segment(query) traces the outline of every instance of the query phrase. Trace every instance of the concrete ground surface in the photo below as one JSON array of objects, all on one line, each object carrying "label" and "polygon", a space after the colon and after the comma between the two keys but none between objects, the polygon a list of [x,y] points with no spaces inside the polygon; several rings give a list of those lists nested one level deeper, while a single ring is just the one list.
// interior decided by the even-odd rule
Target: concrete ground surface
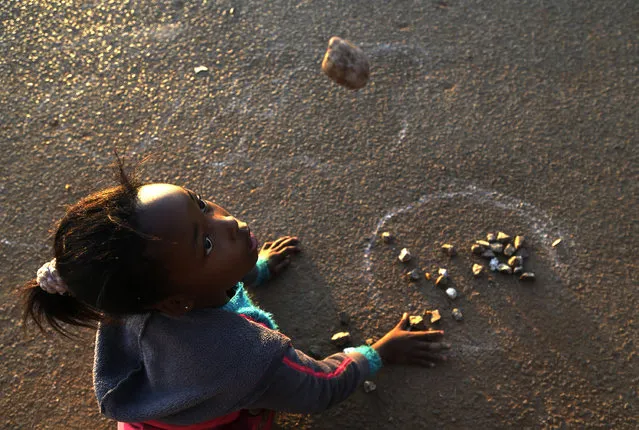
[{"label": "concrete ground surface", "polygon": [[[361,388],[346,401],[319,415],[281,415],[278,420],[282,428],[334,429],[507,428],[636,428],[639,411],[637,349],[639,186],[638,108],[639,94],[639,2],[618,0],[428,1],[136,0],[82,1],[8,0],[0,4],[0,146],[2,152],[0,202],[0,428],[115,429],[115,423],[100,416],[92,390],[93,332],[86,331],[73,342],[22,330],[14,290],[52,256],[49,232],[68,204],[110,183],[114,147],[133,162],[151,154],[140,170],[147,181],[175,183],[197,189],[248,222],[262,241],[287,233],[300,236],[304,250],[281,278],[254,294],[257,301],[276,316],[283,332],[302,350],[314,345],[331,354],[330,335],[344,329],[336,315],[345,310],[352,317],[348,328],[357,343],[385,334],[406,310],[440,309],[443,316],[440,326],[453,346],[451,362],[432,369],[388,367],[375,378],[378,390],[367,395]],[[498,274],[472,279],[471,241],[498,230],[527,236],[531,256],[526,266],[538,275],[531,285]],[[350,40],[369,54],[371,82],[357,93],[338,86],[321,73],[320,63],[329,38],[335,34]],[[446,266],[460,295],[453,303],[426,279],[410,284],[402,275],[413,266],[429,272]],[[456,244],[461,253],[451,260],[438,250],[444,242]],[[395,257],[405,245],[415,257],[406,268]],[[394,245],[380,243],[382,230],[396,234]],[[450,318],[453,306],[464,311],[463,323]],[[196,66],[207,66],[208,73],[195,76]]]}]

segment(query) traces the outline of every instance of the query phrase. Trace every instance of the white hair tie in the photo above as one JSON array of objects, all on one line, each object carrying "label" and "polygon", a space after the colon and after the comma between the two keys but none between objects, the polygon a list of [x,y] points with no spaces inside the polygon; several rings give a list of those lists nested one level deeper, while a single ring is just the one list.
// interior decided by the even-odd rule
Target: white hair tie
[{"label": "white hair tie", "polygon": [[56,268],[56,260],[55,258],[44,264],[37,272],[37,282],[42,290],[46,291],[47,293],[65,295],[68,291],[67,286],[60,276]]}]

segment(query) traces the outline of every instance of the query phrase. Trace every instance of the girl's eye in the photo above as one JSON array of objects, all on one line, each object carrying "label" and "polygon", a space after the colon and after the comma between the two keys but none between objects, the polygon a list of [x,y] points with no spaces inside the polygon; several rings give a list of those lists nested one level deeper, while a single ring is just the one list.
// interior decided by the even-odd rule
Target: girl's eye
[{"label": "girl's eye", "polygon": [[199,194],[197,197],[199,207],[202,212],[205,212],[208,206],[206,202],[202,200],[201,196]]},{"label": "girl's eye", "polygon": [[204,245],[205,255],[207,255],[207,256],[212,252],[213,248],[213,243],[209,236],[206,236],[204,240]]}]

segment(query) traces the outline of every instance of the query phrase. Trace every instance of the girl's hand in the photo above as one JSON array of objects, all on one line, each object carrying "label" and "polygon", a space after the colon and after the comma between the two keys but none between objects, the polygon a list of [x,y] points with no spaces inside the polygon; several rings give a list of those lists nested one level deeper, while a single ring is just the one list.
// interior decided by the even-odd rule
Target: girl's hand
[{"label": "girl's hand", "polygon": [[299,240],[297,237],[283,236],[272,242],[266,242],[262,247],[259,253],[259,257],[267,260],[267,264],[272,277],[277,276],[284,268],[290,264],[290,256],[297,253],[301,252],[301,248],[299,246]]},{"label": "girl's hand", "polygon": [[407,331],[408,323],[408,314],[404,313],[398,325],[372,346],[379,354],[384,364],[409,364],[427,367],[434,367],[436,362],[447,361],[447,356],[443,352],[451,348],[450,344],[440,342],[444,332],[440,330],[416,331]]}]

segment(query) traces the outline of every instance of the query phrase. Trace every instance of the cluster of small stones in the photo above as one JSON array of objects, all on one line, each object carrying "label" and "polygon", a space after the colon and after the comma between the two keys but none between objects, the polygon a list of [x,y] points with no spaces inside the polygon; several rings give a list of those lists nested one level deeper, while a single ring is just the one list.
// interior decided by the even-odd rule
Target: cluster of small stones
[{"label": "cluster of small stones", "polygon": [[[432,325],[438,324],[441,320],[441,314],[439,310],[428,310],[428,309],[424,311],[423,315],[413,315],[409,316],[409,322],[408,331],[423,331],[428,329],[427,326],[428,323]],[[463,319],[462,313],[459,309],[455,308],[451,311],[451,315],[455,320],[460,321]]]},{"label": "cluster of small stones", "polygon": [[[442,288],[447,296],[452,300],[456,299],[459,293],[452,287],[445,288],[449,282],[449,274],[447,269],[443,268],[439,268],[435,282],[435,286]],[[407,279],[412,282],[417,282],[423,278],[430,281],[434,276],[429,272],[424,272],[417,268],[415,268],[406,273]],[[412,260],[412,256],[410,250],[406,248],[402,248],[398,256],[398,260],[405,264]],[[450,257],[456,256],[457,252],[454,246],[450,244],[442,244],[442,251]],[[394,243],[395,239],[391,232],[382,232],[381,235],[382,241],[386,244]],[[431,324],[441,318],[437,310],[437,316],[431,318]],[[453,316],[457,320],[461,320],[456,317],[453,314]],[[415,326],[411,323],[411,327]]]},{"label": "cluster of small stones", "polygon": [[[524,259],[529,255],[524,247],[525,241],[525,236],[518,235],[513,240],[510,235],[499,231],[497,235],[490,233],[487,234],[486,240],[476,240],[471,247],[471,252],[489,260],[489,266],[492,271],[496,271],[505,274],[518,276],[521,281],[534,281],[535,277],[534,273],[525,271],[524,266]],[[484,266],[480,264],[473,264],[472,268],[472,272],[475,277],[481,276],[485,270]],[[498,257],[502,257],[506,259],[506,263],[502,262]]]},{"label": "cluster of small stones", "polygon": [[[534,273],[524,271],[524,261],[528,254],[524,246],[526,237],[519,235],[514,238],[503,232],[496,233],[488,233],[485,240],[476,240],[471,247],[471,253],[489,260],[489,266],[491,270],[510,275],[515,274],[521,281],[535,281]],[[425,310],[423,315],[409,315],[409,322],[408,331],[422,331],[427,329],[426,319],[432,324],[438,323],[442,319],[439,310]],[[340,332],[333,335],[331,342],[336,346],[340,348],[351,344],[351,337],[349,332]],[[439,268],[434,285],[443,289],[449,284],[449,274],[447,269]],[[413,282],[419,281],[423,277],[430,281],[434,276],[428,272],[423,273],[416,268],[407,273],[408,279]],[[412,259],[412,255],[407,248],[402,248],[397,258],[403,263],[407,263]],[[443,252],[451,258],[457,255],[455,247],[450,244],[443,244],[441,248]],[[475,263],[472,267],[473,277],[481,277],[485,271],[485,266]],[[459,308],[454,308],[451,312],[451,317],[457,321],[463,321],[463,314]],[[384,232],[380,235],[384,243],[389,244],[395,241],[391,232]],[[446,295],[452,300],[457,299],[458,293],[453,287],[445,288]],[[368,393],[377,389],[373,381],[365,381],[364,390]],[[341,325],[348,325],[349,317],[344,311],[339,314]],[[556,247],[562,241],[558,238],[551,246]],[[366,343],[371,346],[375,340],[367,338]],[[500,261],[499,256],[505,259],[506,263]]]}]

